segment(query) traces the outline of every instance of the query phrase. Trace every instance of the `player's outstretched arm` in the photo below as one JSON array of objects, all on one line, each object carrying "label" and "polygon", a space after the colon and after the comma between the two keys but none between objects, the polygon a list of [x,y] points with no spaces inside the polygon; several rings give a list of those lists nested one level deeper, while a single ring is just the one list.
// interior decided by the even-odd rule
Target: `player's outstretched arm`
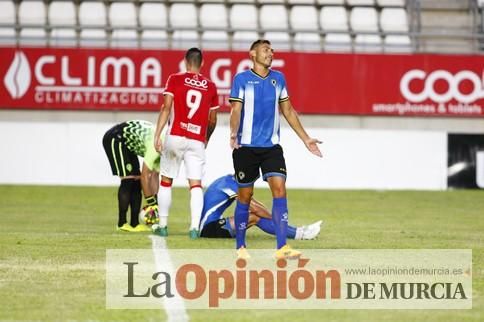
[{"label": "player's outstretched arm", "polygon": [[231,101],[230,127],[230,148],[235,149],[239,148],[239,144],[237,138],[237,133],[239,129],[240,124],[240,120],[242,107],[242,103],[239,101]]},{"label": "player's outstretched arm", "polygon": [[288,100],[281,102],[280,105],[281,112],[291,127],[296,133],[299,137],[304,143],[308,150],[315,155],[322,158],[322,154],[317,144],[323,143],[319,140],[314,138],[309,137],[305,130],[300,121],[297,113],[293,107],[289,99]]},{"label": "player's outstretched arm", "polygon": [[154,136],[154,145],[155,149],[157,152],[161,152],[162,148],[161,135],[161,133],[169,118],[171,112],[171,108],[173,103],[173,97],[170,95],[164,95],[164,103],[161,107],[160,109],[160,113],[158,119]]}]

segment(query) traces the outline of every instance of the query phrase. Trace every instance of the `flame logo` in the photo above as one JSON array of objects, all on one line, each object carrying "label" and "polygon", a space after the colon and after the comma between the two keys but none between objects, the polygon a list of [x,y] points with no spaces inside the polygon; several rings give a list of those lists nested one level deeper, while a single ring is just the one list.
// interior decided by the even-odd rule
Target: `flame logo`
[{"label": "flame logo", "polygon": [[30,85],[31,81],[31,71],[28,59],[23,52],[17,51],[11,64],[5,76],[4,80],[4,84],[11,97],[14,99],[18,99],[22,97],[27,91]]}]

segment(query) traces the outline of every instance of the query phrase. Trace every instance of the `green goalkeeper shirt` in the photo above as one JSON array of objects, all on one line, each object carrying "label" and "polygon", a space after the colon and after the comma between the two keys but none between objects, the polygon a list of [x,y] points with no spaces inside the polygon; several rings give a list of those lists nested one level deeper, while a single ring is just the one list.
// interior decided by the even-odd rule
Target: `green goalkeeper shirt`
[{"label": "green goalkeeper shirt", "polygon": [[137,155],[143,157],[144,163],[151,171],[159,172],[160,164],[160,154],[154,149],[154,135],[155,129],[153,124],[147,121],[141,120],[132,120],[125,122],[123,129],[123,135],[127,148]]}]

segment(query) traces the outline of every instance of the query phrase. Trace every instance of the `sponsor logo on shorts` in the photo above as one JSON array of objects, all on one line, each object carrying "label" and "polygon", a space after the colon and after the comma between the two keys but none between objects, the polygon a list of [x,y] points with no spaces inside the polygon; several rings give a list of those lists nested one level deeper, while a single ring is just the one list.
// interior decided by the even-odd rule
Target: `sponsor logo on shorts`
[{"label": "sponsor logo on shorts", "polygon": [[133,168],[131,164],[129,162],[126,166],[126,168],[130,173],[133,169]]},{"label": "sponsor logo on shorts", "polygon": [[239,171],[238,174],[238,176],[239,180],[243,180],[245,177],[245,173],[243,171]]}]

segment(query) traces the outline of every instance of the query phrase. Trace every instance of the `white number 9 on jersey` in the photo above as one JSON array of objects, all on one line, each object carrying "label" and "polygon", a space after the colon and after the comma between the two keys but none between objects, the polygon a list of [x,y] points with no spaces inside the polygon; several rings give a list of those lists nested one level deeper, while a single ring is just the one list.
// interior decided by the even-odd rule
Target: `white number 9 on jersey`
[{"label": "white number 9 on jersey", "polygon": [[191,89],[187,91],[186,98],[186,104],[190,109],[190,110],[188,114],[188,119],[191,119],[198,109],[199,109],[202,97],[202,93],[196,90],[192,89]]}]

